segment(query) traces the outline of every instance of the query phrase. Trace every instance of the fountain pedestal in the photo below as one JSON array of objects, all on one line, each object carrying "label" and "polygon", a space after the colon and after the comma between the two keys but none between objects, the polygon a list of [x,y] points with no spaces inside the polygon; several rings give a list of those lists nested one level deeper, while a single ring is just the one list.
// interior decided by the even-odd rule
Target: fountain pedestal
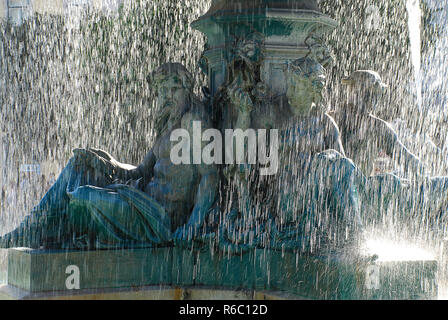
[{"label": "fountain pedestal", "polygon": [[288,61],[292,61],[303,57],[309,54],[310,48],[315,42],[314,38],[318,38],[337,27],[336,21],[321,13],[316,0],[293,0],[288,1],[266,0],[214,0],[209,11],[192,24],[193,28],[202,32],[207,36],[207,45],[203,55],[204,60],[203,67],[209,79],[209,85],[212,95],[216,93],[220,86],[224,84],[228,75],[226,67],[231,59],[236,40],[248,38],[251,33],[258,33],[263,39],[262,50],[264,54],[260,72],[262,80],[274,95],[283,94],[286,90],[285,67]]},{"label": "fountain pedestal", "polygon": [[364,260],[338,256],[314,257],[305,257],[294,254],[263,250],[255,250],[240,256],[219,256],[209,251],[203,252],[169,248],[103,251],[47,251],[22,248],[9,250],[8,277],[8,285],[0,288],[0,299],[168,299],[172,300],[191,299],[307,299],[431,299],[437,298],[437,261],[392,262],[374,263]]}]

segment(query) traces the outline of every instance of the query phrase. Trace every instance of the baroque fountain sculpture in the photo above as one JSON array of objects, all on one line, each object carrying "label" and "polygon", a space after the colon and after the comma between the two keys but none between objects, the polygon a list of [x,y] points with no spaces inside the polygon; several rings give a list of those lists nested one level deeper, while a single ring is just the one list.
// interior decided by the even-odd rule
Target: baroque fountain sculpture
[{"label": "baroque fountain sculpture", "polygon": [[[241,255],[259,249],[275,252],[293,252],[299,256],[319,256],[356,249],[363,239],[363,225],[369,212],[361,209],[369,202],[368,192],[372,179],[350,159],[354,153],[350,140],[341,135],[338,124],[345,130],[344,117],[327,114],[322,97],[326,69],[331,63],[331,57],[324,43],[324,34],[337,26],[335,21],[321,13],[315,0],[278,1],[262,0],[214,0],[208,13],[192,24],[194,28],[207,34],[208,42],[200,64],[209,79],[209,87],[204,89],[206,99],[202,101],[194,95],[192,75],[179,63],[165,63],[152,73],[149,80],[157,91],[156,141],[142,162],[137,167],[120,163],[105,151],[94,149],[77,149],[51,189],[18,228],[0,238],[0,248],[21,247],[55,249],[80,249],[85,250],[153,248],[205,248],[231,255]],[[405,158],[405,164],[420,171],[419,162],[392,134],[391,139],[385,138],[376,144],[389,142],[399,149],[389,154]],[[372,76],[359,82],[365,86],[357,91],[358,95],[383,85],[373,72],[361,72]],[[403,181],[392,175],[387,180],[388,190],[399,189]],[[439,178],[432,183],[442,196],[446,189],[445,179]],[[244,132],[243,139],[238,141],[237,132]],[[236,162],[233,152],[227,153],[236,146]],[[224,148],[221,136],[226,136]],[[367,257],[365,261],[373,261],[374,257]]]}]

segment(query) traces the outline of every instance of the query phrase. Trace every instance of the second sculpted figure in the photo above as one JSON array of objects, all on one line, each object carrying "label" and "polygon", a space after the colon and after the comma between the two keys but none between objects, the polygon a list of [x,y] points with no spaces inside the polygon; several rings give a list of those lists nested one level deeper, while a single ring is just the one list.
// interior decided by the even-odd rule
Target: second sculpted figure
[{"label": "second sculpted figure", "polygon": [[333,119],[321,109],[322,91],[325,84],[325,69],[317,62],[308,58],[303,58],[290,63],[286,72],[287,90],[283,95],[265,98],[263,103],[257,103],[248,108],[237,108],[242,105],[249,105],[250,101],[244,91],[235,89],[230,95],[233,108],[239,111],[233,122],[233,127],[243,129],[275,129],[279,131],[279,167],[278,174],[271,177],[260,177],[256,166],[247,166],[229,171],[234,174],[233,181],[238,198],[239,207],[232,207],[220,231],[222,245],[236,251],[256,247],[270,247],[276,249],[289,249],[307,252],[316,252],[326,246],[334,248],[342,246],[355,239],[362,227],[360,215],[360,200],[358,196],[357,185],[364,182],[364,176],[345,155],[341,142],[338,128]]}]

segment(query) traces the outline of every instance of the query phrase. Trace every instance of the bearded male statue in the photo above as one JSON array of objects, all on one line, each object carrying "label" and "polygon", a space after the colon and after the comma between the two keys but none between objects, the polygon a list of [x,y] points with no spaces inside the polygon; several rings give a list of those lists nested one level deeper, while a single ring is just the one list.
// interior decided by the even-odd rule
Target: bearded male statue
[{"label": "bearded male statue", "polygon": [[193,121],[200,121],[203,128],[209,127],[209,117],[202,104],[192,93],[193,83],[191,75],[182,64],[174,63],[167,63],[158,68],[151,76],[152,83],[156,86],[158,95],[156,129],[156,140],[152,148],[138,167],[120,163],[106,152],[94,149],[77,149],[55,183],[40,202],[25,219],[18,228],[0,238],[0,247],[5,248],[15,247],[48,248],[124,248],[147,247],[169,243],[177,240],[184,241],[192,238],[197,233],[215,201],[217,190],[217,171],[214,165],[173,164],[169,156],[174,143],[170,140],[173,130],[184,129],[191,133]]}]

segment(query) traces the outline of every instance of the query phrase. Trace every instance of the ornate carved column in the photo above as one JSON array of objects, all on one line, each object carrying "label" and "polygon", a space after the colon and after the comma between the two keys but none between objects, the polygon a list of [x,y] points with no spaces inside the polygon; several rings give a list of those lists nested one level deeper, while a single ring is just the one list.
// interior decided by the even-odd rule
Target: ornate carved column
[{"label": "ornate carved column", "polygon": [[226,66],[230,59],[232,49],[236,40],[245,38],[255,32],[262,36],[264,57],[260,70],[261,80],[270,87],[271,92],[279,94],[285,91],[284,70],[284,66],[287,61],[295,60],[310,54],[310,48],[316,45],[324,34],[337,26],[336,21],[321,13],[316,0],[214,0],[209,11],[191,25],[208,36],[208,41],[204,55],[204,71],[208,73],[210,81],[209,86],[213,95],[225,81],[227,75]]}]

